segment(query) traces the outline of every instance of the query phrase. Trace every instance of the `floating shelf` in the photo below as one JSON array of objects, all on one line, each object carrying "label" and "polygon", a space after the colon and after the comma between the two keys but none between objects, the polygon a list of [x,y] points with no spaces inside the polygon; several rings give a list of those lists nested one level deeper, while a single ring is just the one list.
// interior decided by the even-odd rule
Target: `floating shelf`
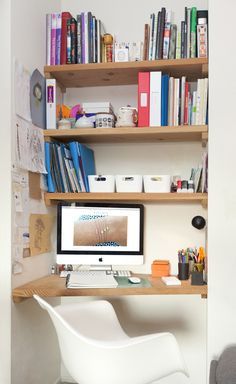
[{"label": "floating shelf", "polygon": [[207,285],[197,286],[191,285],[189,280],[181,282],[181,286],[167,286],[162,282],[160,278],[153,278],[149,275],[138,274],[137,276],[146,278],[150,281],[151,285],[150,287],[136,287],[124,288],[120,287],[116,288],[96,288],[69,289],[65,287],[65,278],[61,278],[56,275],[52,275],[41,278],[18,287],[14,288],[12,293],[14,302],[18,303],[28,298],[32,298],[33,294],[37,294],[43,297],[53,297],[76,296],[110,296],[137,295],[183,295],[181,294],[199,295],[203,298],[207,298]]},{"label": "floating shelf", "polygon": [[45,201],[46,205],[50,205],[54,203],[58,203],[60,201],[70,201],[87,202],[91,201],[112,202],[128,202],[151,203],[199,203],[206,207],[207,205],[207,193],[90,193],[82,193],[45,193]]},{"label": "floating shelf", "polygon": [[111,142],[118,143],[123,143],[127,142],[131,143],[144,142],[173,142],[196,141],[201,141],[204,145],[208,138],[208,126],[204,125],[193,125],[187,126],[182,126],[138,127],[97,128],[90,128],[74,129],[62,130],[58,129],[54,130],[44,130],[45,140],[56,139],[66,142],[66,141],[77,140],[83,143],[107,143]]},{"label": "floating shelf", "polygon": [[55,78],[64,92],[66,88],[77,88],[94,86],[123,85],[130,85],[138,83],[138,72],[143,71],[162,71],[163,73],[167,73],[171,76],[180,77],[183,75],[187,77],[188,80],[192,80],[203,77],[208,75],[208,58],[194,58],[190,59],[158,60],[149,61],[129,62],[95,63],[87,64],[73,64],[49,66],[44,67],[45,78]]}]

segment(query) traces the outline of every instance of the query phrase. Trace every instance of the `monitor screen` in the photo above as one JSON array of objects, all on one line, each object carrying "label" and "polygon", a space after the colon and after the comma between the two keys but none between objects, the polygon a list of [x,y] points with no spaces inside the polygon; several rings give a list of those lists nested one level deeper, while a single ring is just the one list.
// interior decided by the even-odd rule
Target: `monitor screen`
[{"label": "monitor screen", "polygon": [[69,204],[59,204],[57,215],[57,263],[59,264],[112,265],[134,265],[143,263],[143,223],[144,219],[143,210],[143,205],[137,204],[128,204],[82,203]]}]

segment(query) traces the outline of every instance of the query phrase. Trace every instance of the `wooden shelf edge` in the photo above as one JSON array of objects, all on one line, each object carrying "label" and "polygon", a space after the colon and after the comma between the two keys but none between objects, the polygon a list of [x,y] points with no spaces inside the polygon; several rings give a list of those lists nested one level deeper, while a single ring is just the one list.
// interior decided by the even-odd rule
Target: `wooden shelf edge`
[{"label": "wooden shelf edge", "polygon": [[190,125],[186,126],[181,126],[139,127],[127,127],[105,128],[92,128],[60,130],[59,129],[53,130],[44,130],[44,135],[46,142],[55,139],[66,141],[77,139],[86,143],[97,143],[112,142],[116,143],[127,142],[145,142],[164,141],[168,142],[175,141],[199,141],[205,146],[208,139],[208,125]]},{"label": "wooden shelf edge", "polygon": [[113,296],[136,295],[199,295],[203,298],[207,298],[207,285],[199,286],[192,286],[189,281],[182,281],[181,286],[167,286],[162,282],[160,278],[153,278],[149,275],[139,274],[136,276],[147,278],[151,283],[151,287],[109,288],[70,289],[65,288],[65,279],[61,278],[57,275],[52,275],[46,276],[13,289],[12,293],[13,303],[19,303],[29,298],[32,298],[34,294],[44,297],[54,297],[77,296]]},{"label": "wooden shelf edge", "polygon": [[48,206],[59,201],[79,201],[83,202],[88,201],[111,201],[109,202],[116,201],[128,202],[159,203],[184,203],[199,202],[205,207],[207,203],[207,193],[143,193],[127,193],[125,192],[121,193],[117,192],[111,193],[95,193],[91,192],[87,193],[83,192],[79,193],[49,193],[47,191],[44,195],[45,202],[47,206]]}]

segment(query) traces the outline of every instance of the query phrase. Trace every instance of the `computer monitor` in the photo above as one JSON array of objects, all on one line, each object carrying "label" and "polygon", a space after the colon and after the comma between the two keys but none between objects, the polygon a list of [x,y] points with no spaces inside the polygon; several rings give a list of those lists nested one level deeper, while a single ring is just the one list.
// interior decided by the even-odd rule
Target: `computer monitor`
[{"label": "computer monitor", "polygon": [[143,237],[144,207],[140,204],[119,204],[97,203],[77,203],[73,204],[59,204],[57,210],[57,264],[76,264],[102,266],[103,265],[137,265],[143,263]]}]

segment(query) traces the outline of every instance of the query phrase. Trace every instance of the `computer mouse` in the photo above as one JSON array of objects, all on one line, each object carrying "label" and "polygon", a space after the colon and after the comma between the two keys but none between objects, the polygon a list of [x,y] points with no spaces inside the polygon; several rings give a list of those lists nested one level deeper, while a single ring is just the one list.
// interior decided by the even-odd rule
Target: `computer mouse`
[{"label": "computer mouse", "polygon": [[141,282],[141,279],[138,277],[128,277],[129,282],[133,284],[137,284]]}]

